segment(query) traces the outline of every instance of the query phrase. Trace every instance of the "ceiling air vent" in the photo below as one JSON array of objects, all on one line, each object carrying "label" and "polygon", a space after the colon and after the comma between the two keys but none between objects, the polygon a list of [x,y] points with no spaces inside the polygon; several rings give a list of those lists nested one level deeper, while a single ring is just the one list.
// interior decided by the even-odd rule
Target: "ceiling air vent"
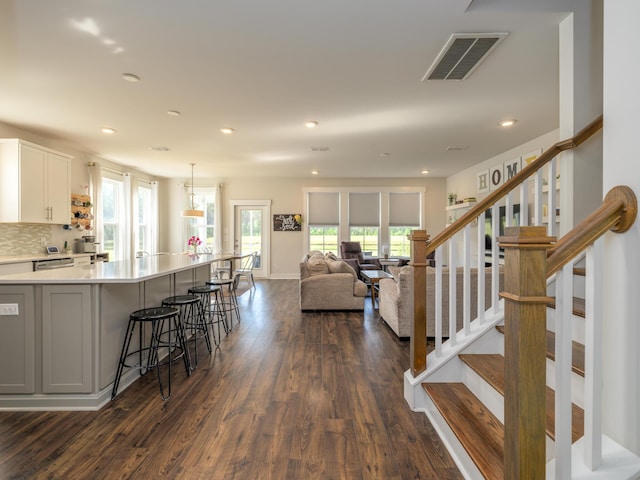
[{"label": "ceiling air vent", "polygon": [[311,149],[311,151],[318,152],[325,152],[329,151],[329,147],[327,146],[312,146]]},{"label": "ceiling air vent", "polygon": [[506,33],[490,33],[486,34],[472,33],[454,33],[449,39],[439,54],[422,79],[422,81],[429,80],[462,80],[467,78],[474,70],[487,56],[508,34]]}]

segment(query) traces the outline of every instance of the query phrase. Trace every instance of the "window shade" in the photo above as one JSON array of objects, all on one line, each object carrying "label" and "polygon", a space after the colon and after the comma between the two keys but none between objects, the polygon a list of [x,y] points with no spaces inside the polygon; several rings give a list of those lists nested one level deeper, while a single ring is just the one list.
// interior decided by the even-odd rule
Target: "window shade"
[{"label": "window shade", "polygon": [[380,194],[376,192],[377,193],[349,193],[349,226],[380,226]]},{"label": "window shade", "polygon": [[409,193],[389,193],[389,226],[420,226],[420,194],[416,192]]},{"label": "window shade", "polygon": [[323,192],[310,192],[308,195],[308,225],[339,225],[339,193],[335,192],[331,192],[327,193]]}]

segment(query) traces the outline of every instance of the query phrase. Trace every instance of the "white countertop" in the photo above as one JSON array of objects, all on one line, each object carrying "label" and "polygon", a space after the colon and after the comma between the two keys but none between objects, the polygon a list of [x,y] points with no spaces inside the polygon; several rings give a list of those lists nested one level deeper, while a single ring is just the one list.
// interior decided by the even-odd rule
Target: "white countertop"
[{"label": "white countertop", "polygon": [[207,254],[179,254],[175,255],[157,255],[127,260],[112,262],[101,262],[91,265],[84,265],[57,269],[5,275],[0,276],[0,285],[15,284],[90,284],[113,283],[135,283],[192,268],[195,266],[209,264],[215,261],[231,259],[233,255]]},{"label": "white countertop", "polygon": [[70,258],[85,257],[90,256],[95,254],[87,253],[64,253],[52,255],[48,255],[43,253],[43,254],[16,255],[6,256],[0,256],[0,265],[5,264],[9,264],[29,262],[40,260],[54,259],[59,258]]}]

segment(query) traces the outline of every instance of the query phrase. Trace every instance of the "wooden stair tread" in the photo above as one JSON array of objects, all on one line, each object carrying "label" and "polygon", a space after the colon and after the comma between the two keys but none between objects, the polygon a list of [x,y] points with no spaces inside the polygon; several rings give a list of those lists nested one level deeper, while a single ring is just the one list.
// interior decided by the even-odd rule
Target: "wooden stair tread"
[{"label": "wooden stair tread", "polygon": [[[580,376],[584,377],[585,371],[585,350],[584,345],[572,340],[572,371]],[[555,333],[547,330],[546,335],[546,354],[548,359],[555,361]],[[504,326],[496,326],[497,330],[504,334]]]},{"label": "wooden stair tread", "polygon": [[[572,341],[572,371],[580,376],[584,377],[585,373],[585,346],[575,341]],[[546,333],[547,355],[548,358],[555,361],[555,332],[547,331]]]},{"label": "wooden stair tread", "polygon": [[[505,383],[504,370],[504,356],[497,354],[460,354],[459,358],[495,389],[499,393],[504,396],[504,387]],[[546,434],[551,438],[555,440],[555,392],[547,386],[546,391]],[[572,408],[572,441],[575,442],[584,435],[584,411],[573,403]]]},{"label": "wooden stair tread", "polygon": [[[573,297],[573,314],[580,317],[585,318],[585,300],[577,297]],[[555,298],[553,300],[547,303],[547,307],[555,309],[556,307],[556,303]]]},{"label": "wooden stair tread", "polygon": [[581,276],[586,276],[586,268],[580,267],[574,267],[573,272],[574,275]]},{"label": "wooden stair tread", "polygon": [[485,479],[503,479],[504,439],[504,428],[502,424],[463,383],[431,383],[422,385],[434,403]]}]

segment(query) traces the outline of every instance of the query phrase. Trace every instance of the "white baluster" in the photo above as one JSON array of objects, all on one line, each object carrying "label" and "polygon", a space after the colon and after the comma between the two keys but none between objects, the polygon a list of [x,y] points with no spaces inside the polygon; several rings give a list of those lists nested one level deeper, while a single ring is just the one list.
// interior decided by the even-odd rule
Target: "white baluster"
[{"label": "white baluster", "polygon": [[478,247],[478,264],[477,287],[477,300],[478,322],[483,325],[485,317],[485,273],[484,275],[485,267],[485,256],[486,252],[485,239],[485,213],[483,212],[478,218],[478,226],[477,231],[478,235],[477,239]]},{"label": "white baluster", "polygon": [[556,275],[555,345],[555,479],[571,479],[571,455],[572,433],[571,429],[572,411],[571,385],[572,349],[571,327],[573,311],[573,263],[571,262],[563,267]]},{"label": "white baluster", "polygon": [[585,303],[585,382],[584,425],[585,464],[591,471],[596,469],[602,464],[602,397],[603,375],[602,354],[603,306],[602,296],[603,288],[604,240],[601,236],[586,252]]},{"label": "white baluster", "polygon": [[499,247],[497,239],[499,234],[499,208],[496,203],[492,208],[492,233],[493,237],[492,242],[492,250],[491,254],[492,262],[491,292],[492,308],[493,313],[497,312],[499,308],[498,304],[499,284],[499,269],[500,265],[499,258]]},{"label": "white baluster", "polygon": [[529,178],[520,185],[520,207],[519,226],[527,226],[529,223],[529,197],[528,193],[529,191]]},{"label": "white baluster", "polygon": [[556,213],[557,203],[557,199],[555,186],[556,168],[556,158],[553,158],[548,165],[548,225],[547,227],[548,235],[555,236],[557,232]]},{"label": "white baluster", "polygon": [[434,298],[435,306],[434,305],[435,312],[435,348],[436,356],[440,356],[442,352],[442,271],[443,253],[442,249],[446,244],[450,250],[452,248],[451,239],[440,247],[436,248],[434,260],[436,264],[435,279],[435,300]]},{"label": "white baluster", "polygon": [[456,278],[457,274],[456,270],[457,264],[457,245],[458,233],[452,237],[449,252],[449,261],[448,263],[449,273],[449,340],[453,346],[456,344],[456,332],[457,328],[456,321],[457,304],[456,303]]},{"label": "white baluster", "polygon": [[542,169],[538,169],[534,175],[534,190],[533,194],[534,200],[534,212],[533,225],[538,226],[542,226],[542,219],[543,215],[542,208],[542,187],[543,173]]},{"label": "white baluster", "polygon": [[470,335],[471,309],[471,294],[470,296],[471,288],[471,225],[469,224],[464,228],[463,245],[464,249],[463,256],[463,323],[465,335]]}]

